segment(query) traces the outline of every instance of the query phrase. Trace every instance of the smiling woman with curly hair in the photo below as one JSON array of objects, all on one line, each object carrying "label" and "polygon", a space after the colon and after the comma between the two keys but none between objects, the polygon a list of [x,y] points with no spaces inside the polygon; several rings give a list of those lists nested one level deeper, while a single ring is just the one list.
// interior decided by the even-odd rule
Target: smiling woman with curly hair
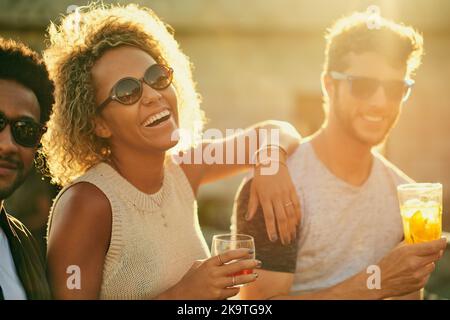
[{"label": "smiling woman with curly hair", "polygon": [[[124,7],[89,5],[65,17],[59,25],[52,24],[49,29],[50,44],[44,55],[51,76],[55,84],[55,106],[42,145],[53,181],[64,186],[53,205],[48,230],[48,265],[51,284],[55,298],[147,299],[152,298],[176,299],[211,298],[222,299],[235,295],[239,290],[234,285],[255,281],[257,275],[228,276],[244,269],[252,269],[258,265],[247,250],[233,250],[200,262],[194,262],[208,257],[208,249],[200,230],[197,217],[196,192],[200,185],[251,168],[253,155],[245,145],[245,162],[238,164],[176,163],[173,157],[167,155],[169,150],[184,150],[188,157],[199,149],[223,146],[238,139],[252,131],[258,132],[262,129],[281,129],[280,144],[268,146],[265,140],[258,141],[258,150],[273,149],[280,162],[285,160],[284,148],[290,153],[298,146],[298,137],[288,124],[271,121],[259,124],[233,137],[211,141],[199,141],[195,147],[187,138],[201,134],[203,118],[191,74],[190,63],[165,25],[151,10],[132,5]],[[282,165],[273,176],[262,176],[258,166],[255,170],[253,204],[249,209],[251,217],[260,201],[267,219],[269,235],[276,241],[275,216],[278,223],[278,231],[283,241],[291,241],[300,218],[298,202],[287,168]],[[78,270],[78,279],[73,288],[67,288],[67,270]],[[174,140],[178,127],[189,133]]]},{"label": "smiling woman with curly hair", "polygon": [[[200,99],[195,89],[188,58],[180,51],[177,43],[164,24],[152,11],[131,5],[126,7],[96,7],[92,5],[84,12],[77,12],[67,16],[59,26],[52,24],[49,29],[49,33],[51,44],[45,52],[45,59],[52,77],[58,84],[56,93],[57,105],[62,107],[54,109],[51,124],[43,142],[43,150],[47,157],[53,181],[61,185],[65,185],[82,174],[90,167],[105,159],[108,142],[94,134],[95,123],[91,120],[96,116],[95,93],[91,71],[95,63],[107,49],[126,45],[134,46],[143,50],[153,57],[159,63],[170,66],[174,70],[172,82],[177,93],[178,108],[180,112],[180,127],[190,132],[190,136],[195,137],[201,132],[204,118],[200,105]],[[186,147],[189,141],[179,141],[179,148]]]}]

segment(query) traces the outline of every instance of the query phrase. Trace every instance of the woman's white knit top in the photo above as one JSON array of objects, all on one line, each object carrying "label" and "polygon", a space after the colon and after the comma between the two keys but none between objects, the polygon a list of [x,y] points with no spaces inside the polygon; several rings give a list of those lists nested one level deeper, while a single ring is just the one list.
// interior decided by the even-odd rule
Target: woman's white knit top
[{"label": "woman's white knit top", "polygon": [[[101,288],[100,299],[150,299],[163,292],[177,283],[190,268],[195,260],[208,258],[209,251],[199,226],[197,214],[197,204],[194,194],[187,178],[182,170],[171,158],[166,158],[163,185],[157,193],[147,194],[140,191],[119,174],[116,170],[106,163],[100,163],[92,168],[72,183],[87,182],[93,184],[103,192],[110,202],[112,213],[112,230],[109,249],[105,258]],[[55,200],[55,202],[70,185],[63,189]]]}]

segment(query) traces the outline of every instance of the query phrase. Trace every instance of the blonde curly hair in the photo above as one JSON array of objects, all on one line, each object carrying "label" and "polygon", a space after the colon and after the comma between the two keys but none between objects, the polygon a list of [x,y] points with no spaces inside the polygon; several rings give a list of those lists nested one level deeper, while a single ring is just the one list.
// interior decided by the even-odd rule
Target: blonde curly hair
[{"label": "blonde curly hair", "polygon": [[114,5],[92,4],[84,7],[80,7],[74,12],[64,17],[59,25],[51,23],[48,30],[50,44],[43,54],[50,76],[55,84],[55,102],[48,126],[48,132],[43,136],[41,153],[47,160],[48,169],[54,183],[64,186],[83,174],[91,167],[104,160],[106,156],[104,151],[107,146],[107,141],[96,136],[94,121],[97,107],[91,73],[92,67],[106,50],[123,45],[133,45],[147,52],[159,63],[165,64],[173,68],[174,72],[173,84],[177,95],[180,125],[184,132],[190,134],[181,136],[175,152],[189,147],[196,142],[195,137],[199,137],[203,127],[204,117],[200,105],[200,99],[192,79],[191,65],[188,59],[181,51],[169,28],[156,15],[152,10],[132,4],[124,6]]}]

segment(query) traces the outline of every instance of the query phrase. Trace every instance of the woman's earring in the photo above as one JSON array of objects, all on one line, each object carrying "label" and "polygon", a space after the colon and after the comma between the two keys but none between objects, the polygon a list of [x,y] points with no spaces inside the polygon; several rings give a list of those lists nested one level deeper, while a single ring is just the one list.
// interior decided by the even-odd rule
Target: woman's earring
[{"label": "woman's earring", "polygon": [[100,151],[101,154],[104,159],[106,159],[110,157],[111,153],[111,151],[110,147],[102,147]]}]

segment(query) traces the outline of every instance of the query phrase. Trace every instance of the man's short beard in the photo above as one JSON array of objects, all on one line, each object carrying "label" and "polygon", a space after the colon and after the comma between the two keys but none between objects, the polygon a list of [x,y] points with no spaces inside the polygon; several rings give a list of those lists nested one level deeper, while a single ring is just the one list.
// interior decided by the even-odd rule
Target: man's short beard
[{"label": "man's short beard", "polygon": [[355,139],[359,142],[365,145],[377,146],[385,142],[394,126],[395,126],[396,120],[389,124],[389,130],[388,128],[382,138],[375,142],[368,141],[359,135],[358,133],[352,125],[352,122],[350,118],[345,116],[347,115],[343,109],[343,106],[341,105],[338,93],[336,91],[334,99],[334,108],[337,120],[338,120],[339,124],[345,131],[348,135]]},{"label": "man's short beard", "polygon": [[31,171],[31,169],[30,169],[26,172],[25,172],[23,167],[18,169],[16,178],[10,186],[4,188],[0,188],[0,200],[4,200],[6,199],[13,194],[16,189],[25,181]]}]

